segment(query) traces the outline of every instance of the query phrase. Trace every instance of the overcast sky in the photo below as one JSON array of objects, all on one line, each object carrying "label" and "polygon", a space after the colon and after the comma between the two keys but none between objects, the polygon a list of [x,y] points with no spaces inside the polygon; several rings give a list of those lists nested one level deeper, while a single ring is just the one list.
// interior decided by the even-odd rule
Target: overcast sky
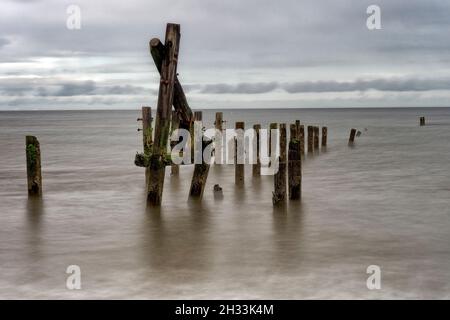
[{"label": "overcast sky", "polygon": [[[156,36],[163,41],[166,23],[171,22],[182,24],[178,72],[192,108],[305,107],[389,107],[412,106],[450,106],[450,1],[446,0],[321,0],[141,0],[73,0],[2,0],[0,6],[0,110],[21,109],[136,109],[143,105],[156,106],[159,77],[149,54],[148,41]],[[66,27],[67,7],[73,3],[81,8],[81,30],[71,30]],[[376,3],[381,9],[381,30],[368,30],[366,7]]]}]

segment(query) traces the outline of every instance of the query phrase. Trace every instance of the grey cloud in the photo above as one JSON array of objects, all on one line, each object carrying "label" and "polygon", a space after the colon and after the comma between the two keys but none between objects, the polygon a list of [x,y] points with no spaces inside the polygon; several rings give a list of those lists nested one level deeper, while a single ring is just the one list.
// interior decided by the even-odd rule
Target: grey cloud
[{"label": "grey cloud", "polygon": [[289,93],[310,93],[341,92],[364,91],[370,90],[389,91],[399,91],[397,92],[414,91],[447,90],[450,89],[450,79],[423,79],[401,78],[386,78],[388,79],[360,80],[346,82],[332,81],[316,81],[296,82],[280,83],[276,82],[264,83],[242,83],[234,85],[226,84],[213,84],[203,86],[200,90],[201,93],[216,94],[250,94],[267,93],[279,88]]}]

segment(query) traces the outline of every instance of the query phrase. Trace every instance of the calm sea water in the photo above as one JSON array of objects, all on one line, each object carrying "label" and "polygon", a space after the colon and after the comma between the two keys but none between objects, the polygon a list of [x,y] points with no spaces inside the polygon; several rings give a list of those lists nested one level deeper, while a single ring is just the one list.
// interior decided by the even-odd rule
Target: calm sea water
[{"label": "calm sea water", "polygon": [[[245,121],[247,128],[254,123],[289,122],[299,119],[305,124],[328,125],[328,150],[305,160],[303,170],[303,197],[301,202],[291,202],[284,208],[273,208],[271,201],[273,177],[252,178],[250,168],[246,168],[245,188],[237,189],[234,185],[234,166],[212,166],[202,203],[190,203],[187,197],[193,166],[182,166],[179,178],[167,175],[161,209],[146,208],[144,171],[133,164],[135,152],[142,149],[141,132],[137,132],[139,111],[0,112],[0,298],[43,298],[62,299],[85,298],[170,298],[228,299],[241,298],[295,299],[302,298],[354,298],[359,299],[450,298],[450,109],[352,109],[224,111],[229,129],[237,121]],[[28,199],[26,188],[25,134],[34,134],[40,139],[43,158],[44,195],[42,201]],[[66,290],[66,268],[70,265],[80,265],[82,276],[82,290]],[[368,265],[378,265],[381,269],[381,290],[367,290]],[[353,149],[347,146],[349,130],[352,126],[363,131]],[[218,182],[223,188],[223,198],[214,197],[212,188]],[[204,111],[204,120],[211,126],[215,111]],[[427,117],[428,126],[418,127],[418,116]]]}]

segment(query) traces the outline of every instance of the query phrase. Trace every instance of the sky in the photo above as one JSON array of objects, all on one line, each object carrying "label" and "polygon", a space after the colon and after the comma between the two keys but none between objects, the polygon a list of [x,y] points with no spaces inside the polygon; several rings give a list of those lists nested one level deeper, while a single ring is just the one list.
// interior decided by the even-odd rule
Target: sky
[{"label": "sky", "polygon": [[[192,109],[217,108],[280,108],[450,106],[450,1],[446,0],[238,0],[71,0],[2,0],[0,6],[0,110],[137,109],[144,105],[157,106],[159,76],[149,53],[148,41],[157,36],[163,43],[166,23],[178,23],[182,26],[178,67],[179,78]],[[381,29],[370,30],[366,23],[369,16],[366,9],[371,5],[378,5],[381,13]],[[73,18],[73,11],[67,11],[72,4],[80,8],[80,29],[67,28],[67,20]]]}]

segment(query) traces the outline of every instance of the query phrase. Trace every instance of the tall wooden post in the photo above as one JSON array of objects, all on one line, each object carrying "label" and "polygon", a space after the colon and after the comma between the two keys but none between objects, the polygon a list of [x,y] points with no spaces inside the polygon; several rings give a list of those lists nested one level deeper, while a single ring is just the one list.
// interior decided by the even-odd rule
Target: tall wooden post
[{"label": "tall wooden post", "polygon": [[215,127],[216,131],[215,138],[215,145],[214,149],[215,159],[215,164],[223,164],[223,143],[224,139],[222,126],[223,122],[223,113],[221,112],[217,112],[215,116]]},{"label": "tall wooden post", "polygon": [[27,176],[28,194],[31,196],[40,196],[42,193],[42,186],[41,163],[41,158],[40,145],[38,139],[34,136],[26,136],[26,150],[27,172]]},{"label": "tall wooden post", "polygon": [[308,153],[313,153],[314,151],[314,130],[313,126],[309,126],[307,127],[308,133]]},{"label": "tall wooden post", "polygon": [[[179,129],[179,124],[180,122],[177,111],[173,110],[172,112],[171,125],[171,136],[175,130]],[[177,164],[173,164],[172,162],[171,169],[171,175],[179,175],[179,165]],[[173,140],[170,141],[171,149],[178,144],[178,141],[171,141]]]},{"label": "tall wooden post", "polygon": [[256,146],[256,155],[254,155],[254,157],[256,156],[256,163],[253,164],[252,170],[253,176],[260,176],[261,172],[260,152],[260,133],[261,125],[256,123],[253,127],[254,131],[254,143]]},{"label": "tall wooden post", "polygon": [[320,133],[319,128],[320,127],[316,126],[314,128],[314,151],[319,151],[319,145]]},{"label": "tall wooden post", "polygon": [[244,143],[245,145],[244,136],[244,122],[236,122],[235,129],[236,129],[235,150],[235,185],[243,185],[245,176],[245,154]]},{"label": "tall wooden post", "polygon": [[301,154],[300,141],[296,137],[298,130],[297,126],[295,124],[291,124],[290,129],[290,139],[288,151],[288,175],[289,197],[291,200],[295,200],[300,199],[301,195],[301,169]]},{"label": "tall wooden post", "polygon": [[280,151],[278,172],[274,176],[274,190],[272,200],[274,205],[281,203],[286,200],[286,164],[287,160],[286,153],[286,124],[280,124],[279,128],[280,134],[280,141],[279,139],[280,147]]},{"label": "tall wooden post", "polygon": [[166,160],[167,148],[170,127],[171,109],[173,103],[174,91],[174,85],[176,77],[178,55],[180,36],[180,26],[177,24],[167,24],[165,40],[165,50],[162,58],[160,84],[159,89],[155,129],[155,134],[150,163],[150,174],[148,184],[148,194],[147,198],[149,203],[155,205],[161,204],[164,181]]},{"label": "tall wooden post", "polygon": [[326,147],[327,145],[327,127],[322,127],[322,136],[321,145],[322,147]]},{"label": "tall wooden post", "polygon": [[349,143],[348,141],[349,145],[350,145],[354,143],[355,136],[356,134],[356,129],[352,128],[350,132]]},{"label": "tall wooden post", "polygon": [[204,161],[203,152],[206,147],[212,141],[204,142],[203,137],[202,112],[197,110],[194,114],[194,128],[195,126],[194,134],[195,142],[196,140],[195,152],[198,153],[194,158],[195,161],[193,177],[192,178],[190,190],[190,197],[195,198],[201,198],[203,195],[209,171],[210,165]]}]

